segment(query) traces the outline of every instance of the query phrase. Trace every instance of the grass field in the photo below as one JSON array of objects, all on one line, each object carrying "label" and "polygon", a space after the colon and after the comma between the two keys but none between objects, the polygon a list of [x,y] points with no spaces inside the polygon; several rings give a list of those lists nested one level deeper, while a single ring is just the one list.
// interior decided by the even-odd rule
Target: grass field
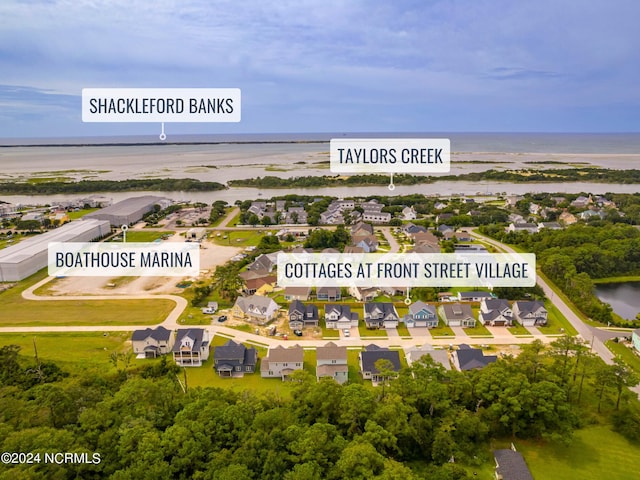
[{"label": "grass field", "polygon": [[611,340],[609,340],[604,343],[614,354],[622,358],[623,361],[636,372],[636,374],[640,375],[640,357],[633,352],[628,346],[622,343],[617,343]]},{"label": "grass field", "polygon": [[132,300],[81,300],[59,301],[37,301],[24,299],[21,294],[27,288],[46,276],[46,269],[26,279],[19,282],[12,288],[0,293],[0,326],[56,326],[104,325],[105,327],[119,325],[152,325],[162,322],[175,306],[175,302],[166,299]]},{"label": "grass field", "polygon": [[548,322],[546,326],[538,327],[541,332],[546,335],[560,334],[577,335],[577,331],[575,329],[558,309],[549,300],[545,300],[545,307],[548,312]]},{"label": "grass field", "polygon": [[638,460],[640,456],[640,445],[632,443],[606,426],[593,426],[577,431],[573,440],[569,446],[553,443],[545,443],[529,441],[516,441],[516,447],[524,456],[535,479],[572,480],[576,479],[587,480],[629,480],[639,478]]},{"label": "grass field", "polygon": [[429,329],[429,331],[433,337],[445,336],[449,336],[453,337],[454,333],[452,329],[444,324],[441,320],[436,328]]},{"label": "grass field", "polygon": [[34,354],[33,340],[35,337],[39,358],[44,361],[53,361],[68,371],[73,371],[95,367],[104,368],[113,368],[110,361],[111,352],[121,353],[130,350],[130,344],[131,332],[91,332],[69,333],[40,333],[0,334],[0,346],[15,344],[22,348],[20,354],[24,357],[33,358]]},{"label": "grass field", "polygon": [[529,336],[531,335],[529,331],[519,323],[514,321],[514,325],[511,327],[507,327],[507,329],[511,334],[519,336]]},{"label": "grass field", "polygon": [[408,329],[404,323],[400,323],[397,328],[398,334],[402,337],[411,337],[411,335]]},{"label": "grass field", "polygon": [[483,325],[478,321],[477,321],[475,327],[469,328],[464,328],[465,333],[470,336],[482,336],[491,337],[492,339],[493,336],[489,330]]},{"label": "grass field", "polygon": [[[262,237],[269,231],[262,228],[256,227],[256,230],[226,231],[221,232],[217,231],[213,231],[210,235],[210,239],[216,244],[223,246],[237,246],[241,247],[256,246],[258,245]],[[220,236],[217,236],[219,232]]]},{"label": "grass field", "polygon": [[172,231],[146,230],[129,230],[126,234],[126,239],[127,243],[134,242],[152,242],[166,235],[172,235],[176,232]]},{"label": "grass field", "polygon": [[76,211],[71,211],[66,214],[68,215],[70,220],[75,220],[80,218],[89,213],[99,210],[98,208],[91,208],[87,209],[83,209]]},{"label": "grass field", "polygon": [[387,338],[388,336],[386,330],[382,329],[369,329],[364,325],[359,325],[358,328],[361,337],[378,337]]},{"label": "grass field", "polygon": [[2,249],[16,244],[23,240],[23,239],[27,238],[26,236],[18,233],[19,234],[13,234],[11,238],[7,239],[4,235],[0,238],[0,249]]}]

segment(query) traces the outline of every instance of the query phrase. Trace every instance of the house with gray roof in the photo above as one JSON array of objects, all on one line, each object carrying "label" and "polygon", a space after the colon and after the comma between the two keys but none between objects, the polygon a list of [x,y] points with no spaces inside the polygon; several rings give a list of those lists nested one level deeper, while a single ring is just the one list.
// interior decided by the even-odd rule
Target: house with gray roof
[{"label": "house with gray roof", "polygon": [[332,378],[337,382],[341,384],[345,383],[348,379],[347,348],[343,346],[338,346],[332,342],[328,342],[325,346],[317,347],[316,352],[317,363],[316,370],[316,376],[318,380],[324,377]]},{"label": "house with gray roof", "polygon": [[416,361],[420,360],[422,357],[427,356],[431,357],[435,363],[442,365],[447,370],[452,370],[447,351],[444,349],[435,349],[431,344],[423,344],[425,345],[406,348],[405,356],[408,364],[410,366]]},{"label": "house with gray roof", "polygon": [[231,311],[232,315],[236,318],[245,320],[262,325],[269,322],[277,317],[279,307],[277,303],[271,298],[258,295],[252,295],[247,297],[238,297]]},{"label": "house with gray roof", "polygon": [[435,306],[418,300],[410,305],[408,314],[405,316],[404,321],[408,328],[417,327],[422,327],[433,328],[438,326],[438,319]]},{"label": "house with gray roof", "polygon": [[201,366],[203,362],[208,359],[210,347],[209,340],[209,334],[205,329],[197,328],[190,328],[188,329],[179,329],[177,332],[175,342],[172,348],[174,359],[177,365],[182,367],[191,366]]},{"label": "house with gray roof", "polygon": [[214,352],[214,370],[222,377],[242,376],[246,373],[254,373],[257,363],[258,356],[255,347],[245,347],[242,343],[237,343],[232,340],[228,340],[224,345],[215,347]]},{"label": "house with gray roof", "polygon": [[483,291],[466,291],[464,292],[458,292],[458,298],[460,301],[471,302],[480,302],[485,299],[495,298],[491,293]]},{"label": "house with gray roof", "polygon": [[357,312],[352,312],[350,306],[341,304],[327,304],[325,307],[325,318],[326,328],[331,329],[338,329],[340,330],[358,326],[359,317]]},{"label": "house with gray roof", "polygon": [[290,304],[288,312],[289,321],[289,325],[292,330],[300,330],[305,327],[317,327],[319,319],[318,310],[317,306],[313,304],[306,305],[299,300],[295,300]]},{"label": "house with gray roof", "polygon": [[507,300],[492,298],[486,298],[482,300],[480,308],[479,319],[480,323],[484,325],[497,326],[511,326],[513,323],[513,313]]},{"label": "house with gray roof", "polygon": [[513,303],[513,314],[517,321],[524,326],[543,326],[547,324],[548,312],[541,301],[517,301]]},{"label": "house with gray roof", "polygon": [[393,303],[389,302],[373,302],[364,304],[364,320],[367,328],[373,329],[378,328],[397,328],[399,321],[399,316]]},{"label": "house with gray roof", "polygon": [[269,349],[267,356],[261,360],[261,377],[266,378],[280,378],[284,380],[296,370],[302,370],[304,353],[302,347],[298,345],[286,348],[280,345]]},{"label": "house with gray roof", "polygon": [[493,355],[485,356],[481,349],[473,348],[466,344],[461,344],[458,349],[452,352],[453,365],[460,371],[464,371],[483,368],[489,364],[497,361],[497,356]]},{"label": "house with gray roof", "polygon": [[476,320],[473,316],[470,304],[452,303],[450,304],[443,304],[438,307],[438,313],[446,325],[452,327],[475,327]]},{"label": "house with gray roof", "polygon": [[496,465],[495,474],[496,479],[501,480],[533,480],[533,477],[521,453],[512,448],[513,449],[505,449],[495,450],[493,452]]},{"label": "house with gray roof", "polygon": [[359,353],[359,362],[361,373],[364,379],[371,379],[374,385],[386,379],[380,372],[376,366],[376,362],[379,360],[387,360],[391,363],[393,372],[399,372],[401,367],[399,350],[391,350],[385,347],[379,347],[373,344],[372,344],[365,347],[365,349]]},{"label": "house with gray roof", "polygon": [[132,342],[133,352],[140,358],[155,358],[158,356],[170,353],[174,343],[174,337],[171,331],[161,326],[157,326],[155,329],[147,328],[143,330],[135,330],[132,335]]}]

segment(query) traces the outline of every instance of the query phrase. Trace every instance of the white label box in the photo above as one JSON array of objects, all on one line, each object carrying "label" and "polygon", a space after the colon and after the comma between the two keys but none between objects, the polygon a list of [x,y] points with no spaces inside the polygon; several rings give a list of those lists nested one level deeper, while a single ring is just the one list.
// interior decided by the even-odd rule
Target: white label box
[{"label": "white label box", "polygon": [[165,122],[169,123],[202,122],[241,122],[241,91],[237,88],[83,88],[82,93],[82,122]]},{"label": "white label box", "polygon": [[299,286],[308,287],[482,287],[488,288],[499,287],[530,287],[536,285],[536,261],[535,254],[482,254],[476,253],[462,254],[458,253],[422,254],[415,253],[355,254],[278,253],[277,283],[281,287]]},{"label": "white label box", "polygon": [[445,173],[450,171],[450,139],[390,138],[375,138],[371,139],[330,139],[330,171],[335,173]]},{"label": "white label box", "polygon": [[51,242],[48,247],[48,272],[50,276],[109,276],[113,277],[126,276],[198,276],[200,269],[200,245],[196,243],[145,243],[133,242],[129,243]]}]

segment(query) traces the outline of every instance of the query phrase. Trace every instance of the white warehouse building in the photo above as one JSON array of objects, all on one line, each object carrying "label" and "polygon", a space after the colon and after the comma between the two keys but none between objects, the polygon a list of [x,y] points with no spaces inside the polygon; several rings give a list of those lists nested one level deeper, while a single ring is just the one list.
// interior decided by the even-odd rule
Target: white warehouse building
[{"label": "white warehouse building", "polygon": [[48,263],[48,245],[52,242],[88,242],[108,235],[111,230],[109,221],[95,220],[74,221],[58,228],[27,239],[15,245],[0,250],[0,282],[21,280],[46,267]]},{"label": "white warehouse building", "polygon": [[132,224],[142,219],[145,214],[153,210],[154,205],[158,204],[163,209],[171,205],[172,201],[168,199],[156,196],[146,195],[147,196],[134,197],[126,199],[94,212],[90,213],[83,217],[85,219],[94,219],[107,220],[115,227]]}]

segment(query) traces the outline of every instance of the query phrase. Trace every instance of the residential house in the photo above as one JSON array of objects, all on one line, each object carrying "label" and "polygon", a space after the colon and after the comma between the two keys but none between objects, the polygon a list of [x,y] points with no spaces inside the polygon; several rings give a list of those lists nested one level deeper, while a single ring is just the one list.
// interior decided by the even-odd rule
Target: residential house
[{"label": "residential house", "polygon": [[423,233],[427,232],[427,229],[423,226],[416,225],[412,223],[408,223],[403,226],[401,230],[407,235],[412,236],[416,234],[417,233]]},{"label": "residential house", "polygon": [[435,306],[421,301],[417,301],[409,306],[409,311],[404,320],[407,327],[411,328],[414,327],[422,327],[433,328],[438,326],[438,319]]},{"label": "residential house", "polygon": [[445,224],[442,224],[438,226],[437,230],[444,235],[445,234],[449,231],[453,232],[454,230],[453,228]]},{"label": "residential house", "polygon": [[175,342],[172,348],[174,359],[177,365],[182,367],[191,366],[201,366],[203,362],[208,359],[210,347],[209,340],[209,335],[207,330],[199,328],[191,328],[187,329],[177,329]]},{"label": "residential house", "polygon": [[358,254],[365,253],[365,251],[363,247],[352,245],[346,245],[343,253],[347,254],[349,253],[354,254]]},{"label": "residential house", "polygon": [[324,346],[316,348],[316,356],[317,360],[316,373],[317,381],[324,377],[332,378],[340,384],[345,383],[348,379],[347,348],[338,346],[334,342],[329,342]]},{"label": "residential house", "polygon": [[434,204],[434,209],[438,210],[442,210],[446,208],[447,208],[447,204],[439,201]]},{"label": "residential house", "polygon": [[397,328],[399,321],[399,316],[392,302],[372,302],[364,304],[364,320],[367,328]]},{"label": "residential house", "polygon": [[373,253],[378,249],[379,245],[378,238],[374,235],[367,235],[363,236],[360,235],[352,237],[352,245],[360,247],[364,250],[364,253]]},{"label": "residential house", "polygon": [[256,294],[265,294],[272,291],[277,282],[277,276],[269,274],[267,275],[260,275],[244,280],[243,291],[244,295],[248,296]]},{"label": "residential house", "polygon": [[388,286],[386,287],[381,287],[381,291],[385,294],[389,295],[390,296],[402,296],[406,297],[407,293],[407,287],[393,286]]},{"label": "residential house", "polygon": [[417,215],[415,210],[412,206],[408,206],[403,209],[402,212],[403,219],[408,221],[413,220],[417,218]]},{"label": "residential house", "polygon": [[515,319],[524,326],[541,326],[546,325],[547,321],[548,313],[544,306],[543,302],[539,301],[517,301],[513,303],[512,309]]},{"label": "residential house", "polygon": [[508,220],[513,223],[516,224],[522,223],[526,223],[525,219],[522,215],[514,213],[512,213],[508,215]]},{"label": "residential house", "polygon": [[461,344],[458,349],[452,352],[453,365],[460,371],[464,371],[483,368],[490,363],[494,363],[497,359],[496,355],[485,356],[482,350],[480,349],[473,348],[466,344]]},{"label": "residential house", "polygon": [[338,287],[317,287],[316,292],[316,297],[318,301],[337,301],[341,300],[341,289]]},{"label": "residential house", "polygon": [[365,235],[363,236],[370,235],[374,235],[374,229],[372,225],[367,223],[359,222],[351,226],[351,236]]},{"label": "residential house", "polygon": [[453,217],[454,215],[451,213],[441,213],[436,216],[436,221],[438,224],[442,224]]},{"label": "residential house", "polygon": [[305,301],[308,300],[311,294],[311,287],[285,287],[284,292],[284,298],[288,301],[301,300]]},{"label": "residential house", "polygon": [[517,452],[512,444],[512,449],[502,449],[493,451],[495,463],[496,463],[495,476],[496,480],[533,480],[533,477],[521,453]]},{"label": "residential house", "polygon": [[325,318],[326,328],[331,329],[338,329],[340,330],[358,326],[359,317],[357,312],[351,312],[349,305],[333,304],[327,304],[325,307]]},{"label": "residential house", "polygon": [[362,215],[362,220],[378,224],[385,224],[390,222],[391,218],[391,213],[387,212],[375,211],[365,211]]},{"label": "residential house", "polygon": [[393,372],[399,372],[401,367],[399,351],[395,350],[390,350],[385,347],[379,347],[372,344],[365,347],[365,350],[359,353],[359,360],[360,368],[363,378],[364,379],[371,379],[374,385],[387,379],[381,373],[376,366],[376,362],[380,360],[386,360],[391,362]]},{"label": "residential house", "polygon": [[261,254],[251,264],[247,266],[247,270],[255,271],[260,270],[268,272],[271,272],[277,264],[277,256]]},{"label": "residential house", "polygon": [[267,323],[277,317],[278,307],[277,303],[271,298],[258,295],[252,295],[247,297],[238,297],[232,309],[231,313],[235,318],[242,319],[261,325]]},{"label": "residential house", "polygon": [[440,247],[438,245],[428,244],[417,244],[411,249],[410,249],[408,253],[440,253],[441,251]]},{"label": "residential house", "polygon": [[489,253],[487,249],[484,245],[480,244],[474,244],[468,243],[470,244],[456,244],[454,247],[454,253]]},{"label": "residential house", "polygon": [[529,206],[529,212],[534,215],[538,215],[542,207],[541,206],[541,205],[531,202]]},{"label": "residential house", "polygon": [[379,294],[379,289],[375,287],[359,287],[351,286],[348,291],[351,296],[362,302],[366,302],[374,300]]},{"label": "residential house", "polygon": [[539,222],[538,225],[538,229],[539,231],[543,229],[556,230],[560,230],[564,227],[557,222]]},{"label": "residential house", "polygon": [[570,205],[577,208],[585,208],[589,206],[592,202],[591,194],[587,197],[581,195],[571,202]]},{"label": "residential house", "polygon": [[594,217],[597,217],[603,219],[606,217],[607,213],[603,211],[595,210],[587,210],[578,214],[579,218],[583,220],[588,220]]},{"label": "residential house", "polygon": [[485,299],[495,298],[491,293],[483,291],[467,291],[465,292],[458,292],[458,300],[466,302],[480,302]]},{"label": "residential house", "polygon": [[443,304],[438,307],[438,313],[446,325],[452,327],[475,327],[476,321],[473,316],[471,308],[469,304],[453,303],[451,304]]},{"label": "residential house", "polygon": [[280,378],[284,380],[292,373],[296,370],[302,370],[304,353],[302,347],[297,345],[285,349],[281,344],[280,346],[270,348],[266,357],[262,359],[261,366],[261,377],[266,378]]},{"label": "residential house", "polygon": [[308,223],[308,217],[307,213],[303,207],[290,207],[286,214],[285,220],[287,224],[304,224]]},{"label": "residential house", "polygon": [[519,195],[510,195],[506,197],[505,202],[505,207],[515,207],[518,201],[522,200],[525,198],[523,196]]},{"label": "residential house", "polygon": [[450,240],[454,239],[459,242],[471,242],[473,239],[469,233],[463,232],[454,232],[448,231],[443,236],[445,240]]},{"label": "residential house", "polygon": [[319,319],[318,308],[316,305],[312,304],[304,305],[300,300],[295,300],[290,304],[288,312],[289,321],[289,325],[292,330],[300,330],[305,327],[317,327]]},{"label": "residential house", "polygon": [[479,318],[480,323],[484,325],[497,326],[511,326],[513,322],[513,313],[507,300],[494,298],[486,298],[482,300],[480,309]]},{"label": "residential house", "polygon": [[566,226],[567,225],[575,224],[578,221],[576,216],[569,212],[565,210],[560,214],[558,218],[559,222],[560,222]]},{"label": "residential house", "polygon": [[174,342],[174,337],[171,331],[159,325],[156,329],[147,328],[143,330],[135,330],[132,335],[132,343],[133,351],[138,357],[153,358],[171,352]]},{"label": "residential house", "polygon": [[426,245],[439,246],[439,238],[430,231],[424,232],[417,232],[412,234],[414,242],[416,246],[422,245]]},{"label": "residential house", "polygon": [[506,229],[507,232],[517,232],[538,233],[538,226],[533,223],[511,223]]},{"label": "residential house", "polygon": [[408,365],[410,366],[415,362],[421,359],[422,357],[427,356],[431,357],[435,363],[442,365],[447,370],[451,370],[451,366],[448,355],[446,350],[442,349],[435,350],[431,344],[425,344],[422,346],[407,347],[405,355]]},{"label": "residential house", "polygon": [[221,377],[241,376],[245,373],[254,373],[256,368],[258,356],[255,347],[245,347],[243,344],[237,343],[232,340],[228,340],[224,345],[215,347],[214,352],[214,368]]}]

